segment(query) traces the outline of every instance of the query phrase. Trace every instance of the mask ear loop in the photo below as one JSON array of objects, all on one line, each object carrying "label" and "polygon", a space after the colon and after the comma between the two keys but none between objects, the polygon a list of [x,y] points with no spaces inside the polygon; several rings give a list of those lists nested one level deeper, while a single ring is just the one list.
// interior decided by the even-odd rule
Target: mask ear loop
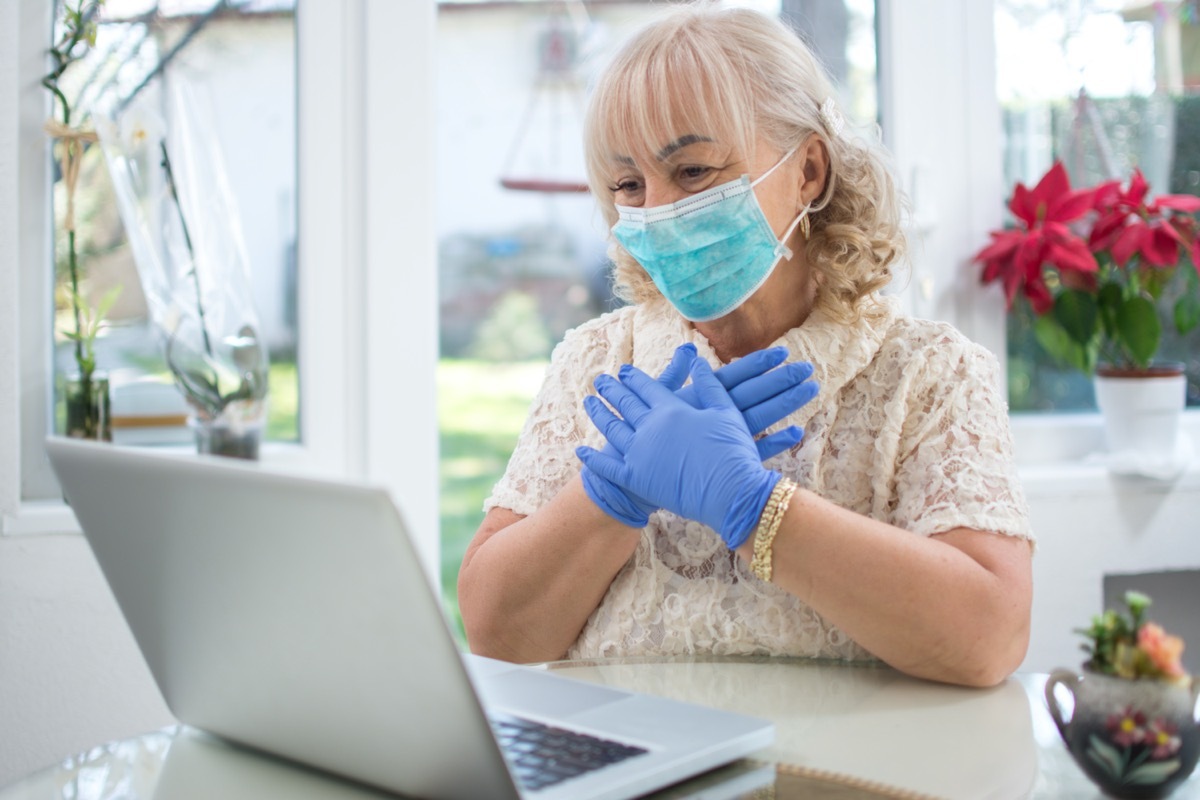
[{"label": "mask ear loop", "polygon": [[[792,250],[785,244],[795,230],[797,225],[801,226],[803,237],[807,240],[810,234],[810,226],[808,215],[811,206],[810,202],[792,222],[778,242],[775,252],[776,256],[790,260],[794,255]],[[793,155],[797,152],[799,144],[788,151],[767,171],[749,184],[752,189],[767,178]]]},{"label": "mask ear loop", "polygon": [[790,158],[798,149],[799,145],[786,152],[771,168],[750,183],[750,187],[753,188],[763,181],[768,177]]},{"label": "mask ear loop", "polygon": [[785,244],[799,225],[803,238],[807,241],[810,236],[811,229],[809,218],[809,214],[812,204],[810,203],[803,208],[799,214],[790,224],[779,241],[779,245],[776,249],[776,255],[781,256],[785,259],[790,260],[795,253]]}]

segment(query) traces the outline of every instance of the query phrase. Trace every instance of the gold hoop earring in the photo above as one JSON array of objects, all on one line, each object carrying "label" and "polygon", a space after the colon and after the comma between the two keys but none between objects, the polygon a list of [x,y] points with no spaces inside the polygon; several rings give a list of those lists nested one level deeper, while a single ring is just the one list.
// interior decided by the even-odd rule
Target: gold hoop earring
[{"label": "gold hoop earring", "polygon": [[800,222],[800,229],[803,237],[806,241],[810,238],[811,228],[809,217],[806,209],[806,211]]}]

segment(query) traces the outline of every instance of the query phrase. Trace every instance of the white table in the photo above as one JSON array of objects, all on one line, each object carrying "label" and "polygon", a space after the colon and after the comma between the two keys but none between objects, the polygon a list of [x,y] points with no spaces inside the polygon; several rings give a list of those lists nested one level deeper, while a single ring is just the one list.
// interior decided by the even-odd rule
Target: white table
[{"label": "white table", "polygon": [[[787,659],[745,658],[656,658],[556,663],[545,666],[570,677],[706,704],[772,719],[776,725],[776,743],[753,758],[661,794],[656,798],[850,798],[891,797],[1100,799],[1101,795],[1070,759],[1044,706],[1044,674],[1019,674],[992,690],[964,689],[915,680],[882,666],[856,666]],[[264,800],[268,798],[354,800],[383,797],[371,790],[236,748],[181,726],[95,747],[0,790],[0,800],[208,800]],[[1200,799],[1200,778],[1195,775],[1171,797],[1186,800]]]}]

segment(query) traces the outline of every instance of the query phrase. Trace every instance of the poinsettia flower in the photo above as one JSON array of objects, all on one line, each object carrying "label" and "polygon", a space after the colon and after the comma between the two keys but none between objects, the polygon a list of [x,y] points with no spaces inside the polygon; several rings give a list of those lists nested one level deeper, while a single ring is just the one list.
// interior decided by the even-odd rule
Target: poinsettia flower
[{"label": "poinsettia flower", "polygon": [[1095,257],[1085,241],[1067,226],[1094,209],[1095,189],[1071,190],[1067,173],[1061,162],[1056,162],[1032,190],[1018,182],[1008,207],[1019,223],[1015,228],[991,232],[992,242],[976,254],[973,260],[984,265],[982,282],[1002,281],[1010,309],[1018,291],[1022,291],[1037,314],[1044,314],[1053,304],[1053,297],[1044,280],[1043,269],[1048,264],[1062,272],[1094,273],[1099,269]]},{"label": "poinsettia flower", "polygon": [[1190,233],[1193,220],[1189,215],[1200,210],[1200,198],[1188,195],[1161,195],[1148,203],[1149,185],[1140,169],[1135,168],[1127,189],[1122,190],[1118,184],[1105,184],[1095,195],[1095,206],[1099,216],[1089,238],[1089,245],[1094,253],[1107,252],[1118,265],[1125,266],[1137,255],[1153,267],[1175,267],[1182,251],[1190,251],[1197,268],[1195,256],[1200,253],[1200,240]]}]

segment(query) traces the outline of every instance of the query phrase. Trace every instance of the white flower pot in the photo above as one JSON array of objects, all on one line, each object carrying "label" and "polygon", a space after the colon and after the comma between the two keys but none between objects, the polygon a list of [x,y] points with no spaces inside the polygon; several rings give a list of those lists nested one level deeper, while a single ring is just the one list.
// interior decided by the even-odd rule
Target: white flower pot
[{"label": "white flower pot", "polygon": [[1103,367],[1098,369],[1094,379],[1096,399],[1102,415],[1110,463],[1118,471],[1144,474],[1156,477],[1167,477],[1183,468],[1189,456],[1181,438],[1181,421],[1186,402],[1186,378],[1181,365],[1163,365],[1135,374]]}]

